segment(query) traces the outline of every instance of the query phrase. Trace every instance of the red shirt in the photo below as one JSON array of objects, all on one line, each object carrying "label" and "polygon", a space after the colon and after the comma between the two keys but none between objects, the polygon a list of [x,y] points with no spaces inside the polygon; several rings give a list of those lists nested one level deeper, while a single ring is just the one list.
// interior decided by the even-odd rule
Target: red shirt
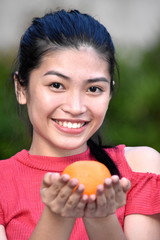
[{"label": "red shirt", "polygon": [[[38,221],[42,213],[44,206],[40,197],[40,189],[43,177],[46,172],[62,172],[67,165],[75,161],[82,160],[95,160],[88,149],[85,153],[72,156],[59,158],[55,157],[50,157],[30,155],[27,150],[23,150],[7,160],[0,161],[0,175],[1,179],[0,184],[0,224],[5,227],[8,240],[28,240]],[[160,213],[160,175],[149,173],[137,173],[132,171],[127,162],[124,156],[124,145],[120,145],[115,148],[107,149],[106,150],[118,167],[121,175],[130,179],[132,186],[127,195],[127,204],[123,207],[117,210],[117,216],[123,228],[124,218],[127,215],[136,213],[150,215]],[[84,227],[82,219],[77,219],[71,235],[70,240],[88,240],[87,234]]]}]

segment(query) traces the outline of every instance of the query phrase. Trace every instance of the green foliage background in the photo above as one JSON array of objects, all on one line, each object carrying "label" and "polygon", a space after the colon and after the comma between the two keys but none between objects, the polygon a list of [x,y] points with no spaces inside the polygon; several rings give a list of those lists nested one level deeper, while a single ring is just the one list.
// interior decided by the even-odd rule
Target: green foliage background
[{"label": "green foliage background", "polygon": [[[101,131],[103,135],[103,138],[106,144],[121,144],[123,143],[129,146],[147,145],[154,148],[160,152],[160,71],[160,41],[144,53],[139,55],[136,59],[133,52],[126,58],[122,58],[118,57],[118,61],[120,70],[120,82],[117,90],[113,97],[104,123]],[[22,118],[18,116],[18,109],[10,75],[13,69],[12,68],[13,57],[0,54],[0,159],[4,159],[9,157],[24,148],[29,148],[30,140],[29,133]]]}]

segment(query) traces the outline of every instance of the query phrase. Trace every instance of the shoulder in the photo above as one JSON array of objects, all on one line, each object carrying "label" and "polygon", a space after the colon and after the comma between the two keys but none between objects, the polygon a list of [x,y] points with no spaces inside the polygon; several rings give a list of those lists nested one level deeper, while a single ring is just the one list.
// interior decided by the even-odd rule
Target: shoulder
[{"label": "shoulder", "polygon": [[[13,172],[13,170],[16,165],[17,160],[19,156],[21,153],[22,152],[23,154],[23,151],[22,151],[20,152],[19,152],[14,155],[9,157],[10,158],[0,160],[0,173],[4,173],[3,172],[6,173]],[[5,172],[4,171],[5,168]]]},{"label": "shoulder", "polygon": [[2,225],[0,225],[0,239],[3,240],[7,240],[7,239],[4,226]]},{"label": "shoulder", "polygon": [[155,150],[155,149],[148,147],[142,146],[144,147],[125,147],[125,156],[129,165],[133,171],[138,172],[148,172],[158,174],[160,174],[160,153]]}]

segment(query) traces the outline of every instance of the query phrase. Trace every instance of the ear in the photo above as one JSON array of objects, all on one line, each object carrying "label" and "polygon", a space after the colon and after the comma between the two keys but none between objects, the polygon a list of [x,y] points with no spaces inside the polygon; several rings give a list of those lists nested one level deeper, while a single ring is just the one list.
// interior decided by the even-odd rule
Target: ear
[{"label": "ear", "polygon": [[18,73],[16,72],[13,77],[14,78],[15,92],[18,103],[23,105],[27,103],[27,98],[26,87],[21,85],[20,82],[19,80],[18,82]]}]

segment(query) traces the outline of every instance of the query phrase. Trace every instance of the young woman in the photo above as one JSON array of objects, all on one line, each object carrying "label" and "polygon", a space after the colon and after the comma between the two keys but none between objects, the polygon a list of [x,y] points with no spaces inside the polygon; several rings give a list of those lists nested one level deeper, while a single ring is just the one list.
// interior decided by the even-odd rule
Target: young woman
[{"label": "young woman", "polygon": [[[63,240],[67,239],[74,240],[102,240],[106,239],[119,240],[160,240],[160,161],[159,153],[148,147],[128,147],[121,145],[111,148],[103,148],[99,143],[92,141],[102,124],[110,102],[115,82],[114,76],[115,68],[115,51],[110,35],[103,25],[89,15],[83,14],[75,10],[68,12],[61,10],[56,12],[48,14],[41,18],[35,18],[21,39],[16,70],[13,76],[14,80],[17,99],[20,105],[27,105],[28,115],[33,128],[32,142],[29,150],[23,150],[7,160],[0,162],[0,174],[1,178],[0,185],[1,192],[0,199],[0,240],[7,240],[38,240]],[[110,179],[105,179],[104,184],[97,187],[96,195],[87,196],[83,194],[84,186],[75,179],[71,179],[67,174],[60,174],[68,164],[80,160],[101,161],[109,168],[112,175]],[[77,186],[76,192],[72,190]]]}]

